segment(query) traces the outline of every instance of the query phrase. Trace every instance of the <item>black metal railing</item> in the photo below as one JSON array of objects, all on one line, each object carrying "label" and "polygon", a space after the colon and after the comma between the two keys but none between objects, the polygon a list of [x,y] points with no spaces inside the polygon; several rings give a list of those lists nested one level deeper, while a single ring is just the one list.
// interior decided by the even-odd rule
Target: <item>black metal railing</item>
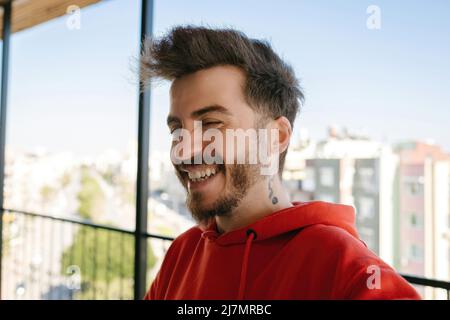
[{"label": "black metal railing", "polygon": [[[18,210],[4,209],[2,273],[2,298],[7,299],[134,299],[134,247],[135,231],[99,224],[83,220],[45,215]],[[173,238],[156,234],[144,233],[147,240],[147,287],[152,280]],[[446,291],[446,296],[450,301],[450,282],[409,275],[402,275],[407,281],[416,286],[426,287]]]},{"label": "black metal railing", "polygon": [[432,288],[444,290],[446,292],[446,296],[447,300],[450,300],[450,282],[446,281],[433,279],[422,277],[410,275],[402,274],[403,278],[404,278],[410,283],[414,285],[425,287],[430,287]]},{"label": "black metal railing", "polygon": [[[25,211],[4,209],[2,273],[2,299],[134,299],[135,232],[111,226],[98,224],[87,221],[39,214]],[[146,233],[142,235],[147,239],[147,287],[151,281],[173,238]]]}]

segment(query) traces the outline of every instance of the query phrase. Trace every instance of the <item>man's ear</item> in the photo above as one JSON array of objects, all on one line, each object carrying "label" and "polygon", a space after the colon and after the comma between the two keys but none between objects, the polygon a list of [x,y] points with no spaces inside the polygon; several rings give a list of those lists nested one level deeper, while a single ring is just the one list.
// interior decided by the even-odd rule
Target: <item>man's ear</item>
[{"label": "man's ear", "polygon": [[[290,140],[292,133],[292,127],[290,122],[286,117],[282,116],[281,116],[276,119],[272,122],[273,128],[277,129],[279,133],[278,136],[278,146],[279,152],[280,154],[287,150]],[[276,143],[276,140],[271,143]]]}]

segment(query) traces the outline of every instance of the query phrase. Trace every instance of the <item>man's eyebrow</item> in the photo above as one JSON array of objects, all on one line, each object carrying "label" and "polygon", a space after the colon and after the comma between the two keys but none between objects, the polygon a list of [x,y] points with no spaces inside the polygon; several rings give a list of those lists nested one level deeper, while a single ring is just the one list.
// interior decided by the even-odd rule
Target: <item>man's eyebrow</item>
[{"label": "man's eyebrow", "polygon": [[226,108],[222,106],[218,105],[210,105],[212,106],[207,106],[192,112],[191,115],[194,118],[196,118],[208,113],[213,112],[217,112],[222,113],[227,115],[231,115],[231,112]]},{"label": "man's eyebrow", "polygon": [[[231,112],[226,108],[222,106],[218,105],[210,105],[212,106],[207,106],[192,112],[191,115],[193,118],[197,118],[205,114],[212,112],[217,112],[222,113],[227,115],[231,115]],[[171,115],[168,115],[167,120],[167,125],[171,125],[173,123],[179,123],[181,122],[179,118],[175,116]]]}]

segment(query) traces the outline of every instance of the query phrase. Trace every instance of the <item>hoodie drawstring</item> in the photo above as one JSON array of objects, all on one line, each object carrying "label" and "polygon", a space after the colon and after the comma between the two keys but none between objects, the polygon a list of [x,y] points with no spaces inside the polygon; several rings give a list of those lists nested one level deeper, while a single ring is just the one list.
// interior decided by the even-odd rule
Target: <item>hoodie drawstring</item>
[{"label": "hoodie drawstring", "polygon": [[257,235],[255,231],[252,229],[248,229],[246,235],[247,233],[247,238],[245,246],[242,265],[240,278],[240,282],[238,296],[238,300],[243,300],[245,291],[247,273],[249,256],[251,247],[252,241],[256,239]]}]

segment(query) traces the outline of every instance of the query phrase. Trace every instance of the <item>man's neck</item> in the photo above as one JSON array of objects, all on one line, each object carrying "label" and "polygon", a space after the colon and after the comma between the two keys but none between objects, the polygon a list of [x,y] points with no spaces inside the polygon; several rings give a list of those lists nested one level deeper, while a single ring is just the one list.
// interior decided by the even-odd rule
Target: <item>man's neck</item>
[{"label": "man's neck", "polygon": [[217,216],[216,219],[217,228],[219,233],[224,233],[244,227],[251,224],[272,213],[292,206],[289,196],[285,189],[284,189],[278,176],[274,176],[257,183],[249,189],[247,194],[240,204],[231,214],[224,216]]}]

